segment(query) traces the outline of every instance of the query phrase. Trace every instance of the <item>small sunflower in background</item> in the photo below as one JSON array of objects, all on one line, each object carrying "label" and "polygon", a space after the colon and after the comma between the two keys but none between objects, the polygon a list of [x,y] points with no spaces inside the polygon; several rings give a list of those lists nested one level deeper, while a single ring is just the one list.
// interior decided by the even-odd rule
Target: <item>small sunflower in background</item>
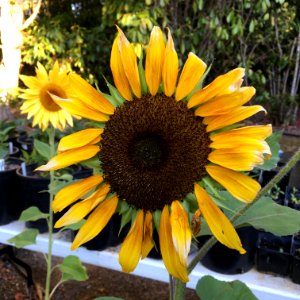
[{"label": "small sunflower in background", "polygon": [[[258,183],[242,172],[252,170],[255,166],[263,164],[265,157],[270,155],[270,149],[265,140],[272,132],[271,125],[243,126],[237,123],[265,109],[259,105],[244,106],[255,93],[254,87],[241,87],[245,69],[238,68],[218,77],[202,89],[198,85],[203,79],[207,66],[196,54],[190,53],[178,77],[178,58],[170,31],[165,44],[161,28],[153,27],[146,53],[145,69],[139,64],[132,45],[120,29],[112,47],[110,64],[116,88],[111,88],[111,95],[107,96],[97,91],[76,74],[70,74],[69,79],[77,98],[69,99],[56,95],[51,95],[55,101],[75,115],[83,116],[79,108],[83,104],[91,113],[84,116],[103,124],[103,128],[89,128],[62,138],[58,146],[58,155],[54,157],[45,165],[37,169],[44,171],[59,169],[98,156],[103,174],[92,176],[67,186],[58,192],[53,203],[53,209],[56,213],[73,204],[61,219],[56,223],[56,227],[62,227],[79,221],[89,215],[73,241],[72,250],[95,237],[103,229],[114,213],[118,212],[124,215],[131,211],[131,228],[120,249],[119,258],[123,271],[130,272],[134,270],[140,259],[146,257],[154,245],[152,237],[154,227],[158,232],[161,252],[164,263],[169,273],[184,282],[188,282],[187,262],[192,236],[189,213],[183,204],[188,193],[194,192],[198,208],[197,215],[203,216],[212,232],[221,243],[242,253],[246,253],[233,226],[204,189],[203,178],[209,177],[216,181],[237,199],[244,202],[251,202],[256,196],[261,187]],[[103,115],[107,119],[99,118],[99,114]],[[95,106],[95,97],[99,103]]]},{"label": "small sunflower in background", "polygon": [[28,120],[33,116],[33,121],[32,125],[34,126],[38,125],[43,131],[48,128],[50,122],[53,127],[62,130],[68,125],[73,126],[73,122],[71,114],[65,109],[61,107],[51,98],[50,93],[63,98],[68,98],[71,93],[67,72],[59,69],[58,61],[56,62],[48,74],[43,65],[39,63],[36,69],[36,76],[29,76],[21,75],[20,78],[28,88],[24,90],[20,97],[25,100],[21,107],[21,114],[28,114]]}]

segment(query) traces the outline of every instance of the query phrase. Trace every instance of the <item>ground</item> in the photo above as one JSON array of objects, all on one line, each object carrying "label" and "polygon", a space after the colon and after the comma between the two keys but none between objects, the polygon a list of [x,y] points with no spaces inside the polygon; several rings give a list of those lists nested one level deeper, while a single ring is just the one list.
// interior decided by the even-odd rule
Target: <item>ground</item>
[{"label": "ground", "polygon": [[[131,275],[86,264],[89,280],[82,282],[76,282],[74,281],[63,284],[55,293],[52,300],[91,300],[103,296],[110,296],[119,297],[125,300],[151,300],[156,299],[167,300],[169,295],[168,284]],[[0,300],[39,300],[43,289],[46,272],[45,261],[42,254],[22,249],[18,249],[16,253],[18,257],[31,266],[33,273],[35,287],[29,290],[26,284],[26,280],[23,275],[19,272],[11,261],[5,255],[0,257]],[[187,289],[186,299],[193,300],[199,299],[194,290]],[[59,281],[59,272],[55,272],[53,277],[53,282]],[[55,265],[60,262],[61,258],[54,258]]]}]

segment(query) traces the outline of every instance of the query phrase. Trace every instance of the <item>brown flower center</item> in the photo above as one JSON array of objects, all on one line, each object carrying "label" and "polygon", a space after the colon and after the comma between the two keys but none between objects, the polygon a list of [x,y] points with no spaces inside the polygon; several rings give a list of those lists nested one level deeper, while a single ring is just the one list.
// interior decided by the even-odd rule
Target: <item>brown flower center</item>
[{"label": "brown flower center", "polygon": [[211,142],[201,118],[194,116],[193,111],[188,109],[185,103],[181,101],[176,101],[171,97],[160,94],[155,96],[146,95],[139,99],[127,102],[116,110],[107,123],[102,136],[100,157],[105,180],[110,184],[112,191],[116,192],[118,196],[137,208],[152,211],[163,208],[165,204],[170,204],[174,200],[182,200],[186,194],[192,191],[194,182],[200,180],[206,174],[205,167],[208,162],[207,158],[210,151],[209,145]]},{"label": "brown flower center", "polygon": [[47,110],[51,112],[56,112],[62,109],[61,108],[61,107],[55,103],[49,94],[50,93],[62,98],[66,98],[67,97],[65,91],[59,86],[53,83],[49,83],[48,85],[44,86],[42,90],[40,92],[40,101],[43,107]]}]

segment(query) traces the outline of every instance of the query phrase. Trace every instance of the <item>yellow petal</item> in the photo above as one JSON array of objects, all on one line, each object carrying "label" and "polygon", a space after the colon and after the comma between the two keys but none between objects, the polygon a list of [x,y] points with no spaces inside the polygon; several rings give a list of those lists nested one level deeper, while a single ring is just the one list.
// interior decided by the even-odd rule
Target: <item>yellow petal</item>
[{"label": "yellow petal", "polygon": [[191,240],[192,236],[186,212],[181,205],[179,201],[173,201],[171,207],[171,214],[170,219],[172,231],[172,235],[173,243],[178,254],[179,254],[179,258],[182,264],[186,264],[188,255],[190,250]]},{"label": "yellow petal", "polygon": [[233,136],[224,136],[217,139],[213,141],[210,145],[211,148],[218,149],[234,149],[236,148],[243,149],[243,151],[257,151],[271,155],[271,151],[269,146],[265,141],[256,139],[257,138],[251,137],[241,136],[235,135],[231,135]]},{"label": "yellow petal", "polygon": [[140,259],[141,255],[143,235],[143,230],[144,214],[143,210],[139,210],[135,220],[121,247],[119,254],[119,262],[122,267],[122,271],[127,272],[132,272],[136,267]]},{"label": "yellow petal", "polygon": [[217,142],[220,140],[235,136],[239,137],[240,138],[249,137],[253,137],[260,140],[264,140],[265,139],[272,134],[272,126],[273,125],[270,124],[266,125],[262,125],[248,126],[221,132],[216,134],[211,135],[210,138],[213,141]]},{"label": "yellow petal", "polygon": [[54,227],[58,228],[76,223],[80,221],[89,213],[101,202],[105,199],[110,189],[109,185],[104,185],[104,186],[100,188],[89,197],[73,205],[56,223]]},{"label": "yellow petal", "polygon": [[177,101],[182,99],[190,93],[196,86],[202,77],[205,71],[207,66],[206,65],[201,59],[197,57],[194,53],[190,52],[188,56],[188,58],[185,63],[179,79],[179,82],[176,91],[175,98]]},{"label": "yellow petal", "polygon": [[165,50],[164,56],[164,60],[162,72],[162,78],[164,86],[164,91],[165,95],[169,97],[173,95],[176,85],[177,78],[178,74],[178,56],[174,46],[173,40],[169,28],[168,31],[168,39]]},{"label": "yellow petal", "polygon": [[36,171],[46,171],[55,170],[67,167],[74,164],[78,163],[93,157],[94,156],[100,151],[100,147],[95,145],[88,145],[83,147],[74,149],[75,150],[69,150],[61,153],[55,156],[45,165],[43,165],[37,168]]},{"label": "yellow petal", "polygon": [[206,193],[204,189],[197,184],[195,184],[195,193],[199,207],[209,227],[213,234],[219,242],[232,249],[235,249],[241,253],[239,254],[243,254],[246,252],[243,248],[239,237],[233,226],[224,214],[212,200],[208,194]]},{"label": "yellow petal", "polygon": [[153,96],[157,93],[161,80],[162,70],[164,55],[164,48],[165,48],[163,36],[161,29],[157,26],[154,26],[151,33],[150,40],[147,50],[146,56],[145,69],[145,77],[148,88],[150,92]]},{"label": "yellow petal", "polygon": [[77,200],[83,196],[103,181],[103,177],[99,175],[93,175],[89,177],[76,182],[69,185],[65,187],[58,191],[58,192],[55,196],[54,200],[52,203],[52,208],[54,212],[62,211],[63,209]]},{"label": "yellow petal", "polygon": [[[41,88],[41,84],[37,78],[33,76],[20,75],[20,79],[22,80],[25,85],[34,91],[39,90]],[[26,93],[30,92],[28,91],[30,90],[26,90]]]},{"label": "yellow petal", "polygon": [[55,82],[59,77],[59,66],[58,61],[55,61],[54,65],[53,66],[52,70],[49,71],[49,77],[50,81]]},{"label": "yellow petal", "polygon": [[216,79],[207,86],[201,90],[195,93],[190,99],[188,103],[188,108],[191,108],[207,101],[220,94],[224,93],[224,91],[228,89],[229,86],[243,78],[245,74],[245,70],[242,68],[237,68],[227,73],[217,77]]},{"label": "yellow petal", "polygon": [[110,115],[114,113],[114,106],[100,93],[94,88],[86,81],[78,75],[72,72],[69,76],[71,87],[72,89],[80,100],[89,107],[93,110],[102,112],[103,113]]},{"label": "yellow petal", "polygon": [[141,97],[141,87],[138,69],[136,55],[134,51],[133,45],[128,41],[126,37],[122,31],[119,27],[117,27],[120,37],[118,41],[118,44],[121,58],[124,70],[124,71],[134,94],[139,98]]},{"label": "yellow petal", "polygon": [[214,117],[205,117],[203,121],[204,124],[208,124],[207,129],[206,127],[207,132],[209,132],[234,124],[247,118],[257,113],[258,112],[263,111],[266,113],[265,109],[261,106],[259,105],[256,105],[252,106],[246,106],[248,107],[243,106],[236,108],[232,109],[229,113],[221,115]]},{"label": "yellow petal", "polygon": [[118,198],[114,195],[103,202],[92,212],[77,234],[71,246],[72,251],[73,250],[92,239],[99,234],[109,221],[116,210],[118,202]]},{"label": "yellow petal", "polygon": [[206,169],[209,175],[218,182],[230,193],[236,198],[243,202],[248,203],[255,199],[261,187],[260,187],[259,183],[250,177],[238,172],[219,166],[207,165]]},{"label": "yellow petal", "polygon": [[195,115],[203,117],[208,116],[230,113],[232,108],[241,106],[247,102],[252,98],[255,93],[255,88],[251,87],[244,87],[232,93],[219,96],[216,97],[210,101],[206,102],[195,111]]},{"label": "yellow petal", "polygon": [[181,262],[178,254],[174,246],[172,236],[172,232],[168,207],[167,204],[163,210],[161,215],[159,229],[159,240],[161,252],[164,264],[166,268],[171,275],[185,283],[189,281],[186,266]]},{"label": "yellow petal", "polygon": [[262,153],[254,150],[248,151],[243,152],[242,147],[237,149],[220,149],[214,150],[208,155],[208,160],[214,163],[227,168],[238,171],[248,171],[252,170],[257,165],[263,164],[264,160]]},{"label": "yellow petal", "polygon": [[144,228],[143,232],[144,234],[143,238],[141,251],[142,257],[142,259],[146,257],[148,257],[147,256],[151,250],[153,248],[154,244],[152,237],[153,230],[152,221],[152,216],[151,212],[147,211],[145,217],[144,224]]},{"label": "yellow petal", "polygon": [[97,111],[92,109],[88,106],[78,99],[67,99],[61,98],[55,95],[48,92],[52,99],[56,104],[70,112],[71,114],[86,118],[92,120],[98,121],[101,122],[105,122],[109,120],[108,116],[99,111]]},{"label": "yellow petal", "polygon": [[94,144],[97,138],[103,133],[103,129],[99,128],[91,128],[83,130],[82,130],[64,137],[60,140],[58,147],[58,151],[61,152],[77,148],[91,144]]},{"label": "yellow petal", "polygon": [[39,81],[44,84],[48,83],[49,81],[48,74],[46,70],[42,64],[38,62],[37,64],[37,68],[35,69],[36,71],[36,76]]},{"label": "yellow petal", "polygon": [[120,35],[118,34],[113,43],[112,49],[111,51],[110,66],[112,73],[115,85],[122,96],[127,100],[132,100],[132,97],[129,83],[124,70],[122,62],[118,45],[119,41]]}]

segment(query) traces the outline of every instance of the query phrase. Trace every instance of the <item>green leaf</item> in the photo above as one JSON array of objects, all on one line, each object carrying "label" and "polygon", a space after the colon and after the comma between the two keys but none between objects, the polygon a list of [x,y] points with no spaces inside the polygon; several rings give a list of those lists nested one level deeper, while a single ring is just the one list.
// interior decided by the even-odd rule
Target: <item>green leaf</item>
[{"label": "green leaf", "polygon": [[264,170],[270,170],[276,167],[279,160],[279,154],[280,146],[279,141],[282,135],[282,133],[280,132],[274,132],[271,136],[266,139],[266,141],[270,147],[271,152],[272,154],[269,160],[266,159],[263,165],[259,166],[256,167],[256,168]]},{"label": "green leaf", "polygon": [[15,245],[15,247],[20,248],[25,247],[23,246],[31,245],[36,243],[36,238],[39,233],[40,232],[36,229],[28,229],[8,240],[8,242]]},{"label": "green leaf", "polygon": [[33,206],[28,208],[22,212],[19,218],[19,221],[25,221],[23,222],[30,221],[35,221],[41,219],[46,219],[49,215],[49,214],[41,212],[38,207]]},{"label": "green leaf", "polygon": [[61,231],[63,231],[69,229],[75,231],[81,228],[82,226],[85,222],[84,218],[83,220],[80,221],[76,223],[69,225],[66,226],[61,229]]},{"label": "green leaf", "polygon": [[221,281],[216,279],[208,275],[201,278],[198,282],[196,288],[196,292],[201,300],[220,300],[218,299],[227,300],[258,300],[251,291],[242,281],[236,280],[229,282]]},{"label": "green leaf", "polygon": [[123,300],[123,298],[121,298],[110,296],[106,296],[102,297],[98,297],[93,300]]},{"label": "green leaf", "polygon": [[50,150],[50,146],[47,144],[36,139],[34,139],[34,147],[40,155],[46,159],[46,160],[50,160],[51,158],[51,154],[50,156],[51,151]]},{"label": "green leaf", "polygon": [[62,273],[62,280],[65,281],[71,280],[80,281],[84,281],[88,279],[88,277],[85,266],[83,265],[78,257],[73,255],[68,255],[70,256],[65,257],[62,263],[58,265],[60,270]]},{"label": "green leaf", "polygon": [[290,235],[298,231],[300,227],[300,211],[284,206],[276,204],[272,199],[267,197],[263,197],[256,202],[252,207],[248,209],[244,215],[243,215],[234,223],[235,227],[240,227],[249,224],[257,229],[261,229],[274,234],[274,235],[281,236]]}]

